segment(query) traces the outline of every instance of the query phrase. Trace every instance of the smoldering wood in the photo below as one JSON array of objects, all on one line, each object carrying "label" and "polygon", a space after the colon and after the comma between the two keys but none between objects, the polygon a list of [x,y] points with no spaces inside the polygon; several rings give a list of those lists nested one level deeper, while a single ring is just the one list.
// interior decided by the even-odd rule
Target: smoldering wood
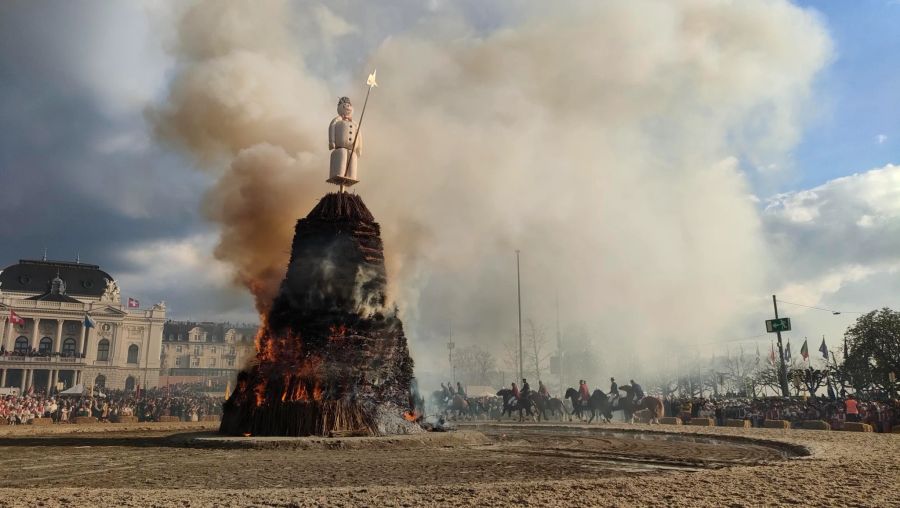
[{"label": "smoldering wood", "polygon": [[307,216],[297,222],[287,274],[269,313],[258,341],[258,352],[255,364],[240,373],[235,389],[225,404],[220,432],[232,435],[324,436],[335,435],[378,434],[377,409],[381,405],[396,408],[398,412],[414,411],[410,390],[413,366],[402,324],[394,308],[387,308],[386,288],[387,282],[380,228],[359,196],[345,193],[333,193],[325,196]]}]

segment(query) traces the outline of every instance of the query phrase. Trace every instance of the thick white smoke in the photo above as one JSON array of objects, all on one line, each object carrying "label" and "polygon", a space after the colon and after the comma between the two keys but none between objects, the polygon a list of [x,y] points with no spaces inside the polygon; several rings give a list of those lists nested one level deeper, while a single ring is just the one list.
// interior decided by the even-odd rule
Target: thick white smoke
[{"label": "thick white smoke", "polygon": [[[565,324],[577,324],[613,359],[664,351],[659,345],[710,340],[737,321],[746,296],[764,294],[767,260],[759,220],[743,171],[782,157],[797,139],[813,78],[831,54],[828,36],[815,16],[784,1],[634,0],[627,2],[524,2],[496,28],[485,29],[462,6],[441,4],[393,30],[371,24],[395,8],[372,3],[287,6],[279,3],[200,3],[180,17],[175,53],[179,64],[167,101],[149,113],[161,135],[190,149],[202,163],[225,171],[207,200],[207,214],[223,226],[218,256],[232,263],[247,286],[277,284],[286,262],[293,224],[326,191],[326,128],[338,96],[350,95],[360,110],[366,72],[377,66],[381,86],[374,91],[363,128],[366,141],[357,188],[383,227],[391,277],[419,366],[429,370],[446,362],[443,354],[429,357],[451,322],[458,343],[475,342],[495,351],[515,333],[515,249],[522,249],[525,315],[551,325],[557,292]],[[388,35],[368,50],[342,58],[339,50],[369,41],[380,29]]]}]

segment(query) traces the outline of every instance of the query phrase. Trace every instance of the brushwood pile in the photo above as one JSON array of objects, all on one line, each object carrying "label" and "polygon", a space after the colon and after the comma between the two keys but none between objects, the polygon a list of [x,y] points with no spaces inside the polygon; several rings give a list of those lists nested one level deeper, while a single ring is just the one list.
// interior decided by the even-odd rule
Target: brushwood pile
[{"label": "brushwood pile", "polygon": [[413,379],[413,363],[396,307],[389,307],[386,292],[387,281],[380,227],[360,197],[346,192],[325,195],[308,215],[297,222],[286,276],[257,337],[257,355],[254,363],[240,373],[234,391],[224,405],[220,433],[230,435],[284,436],[380,435],[414,432],[419,429],[408,416],[415,413],[415,399],[410,390]]}]

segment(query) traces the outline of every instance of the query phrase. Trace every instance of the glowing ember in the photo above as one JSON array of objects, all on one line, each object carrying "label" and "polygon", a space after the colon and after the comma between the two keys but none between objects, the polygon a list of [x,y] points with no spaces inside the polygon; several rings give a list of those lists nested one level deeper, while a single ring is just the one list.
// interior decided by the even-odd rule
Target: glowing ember
[{"label": "glowing ember", "polygon": [[414,422],[420,417],[411,405],[410,388],[413,368],[402,326],[394,308],[387,304],[385,289],[387,285],[379,226],[374,221],[359,196],[341,193],[326,195],[306,218],[298,221],[291,251],[291,261],[279,294],[264,317],[256,339],[257,351],[256,362],[239,374],[234,393],[225,404],[220,432],[234,435],[325,435],[353,433],[374,434],[385,432],[380,411],[394,414],[393,419]]}]

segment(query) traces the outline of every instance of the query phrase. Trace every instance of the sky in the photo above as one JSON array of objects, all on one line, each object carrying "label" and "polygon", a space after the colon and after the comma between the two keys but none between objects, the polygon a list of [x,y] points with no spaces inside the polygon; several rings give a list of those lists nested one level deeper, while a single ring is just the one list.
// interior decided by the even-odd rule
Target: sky
[{"label": "sky", "polygon": [[[782,312],[794,318],[793,342],[824,337],[834,344],[860,311],[900,306],[900,93],[900,3],[891,0],[807,1],[566,2],[565,10],[534,1],[343,2],[195,4],[155,2],[5,2],[0,5],[0,261],[0,266],[39,256],[96,263],[118,278],[124,294],[148,304],[165,299],[173,319],[253,321],[257,315],[245,282],[284,262],[291,225],[327,191],[324,133],[338,95],[359,96],[367,72],[378,66],[381,83],[373,99],[359,191],[383,226],[394,293],[419,363],[438,370],[441,360],[424,352],[442,349],[451,325],[458,344],[486,344],[496,352],[516,333],[514,251],[521,248],[526,318],[552,330],[557,299],[564,334],[584,334],[610,355],[674,347],[703,354],[770,343],[761,322],[771,316],[771,295],[778,293]],[[240,220],[259,208],[259,200],[244,198],[249,180],[283,206]]]}]

